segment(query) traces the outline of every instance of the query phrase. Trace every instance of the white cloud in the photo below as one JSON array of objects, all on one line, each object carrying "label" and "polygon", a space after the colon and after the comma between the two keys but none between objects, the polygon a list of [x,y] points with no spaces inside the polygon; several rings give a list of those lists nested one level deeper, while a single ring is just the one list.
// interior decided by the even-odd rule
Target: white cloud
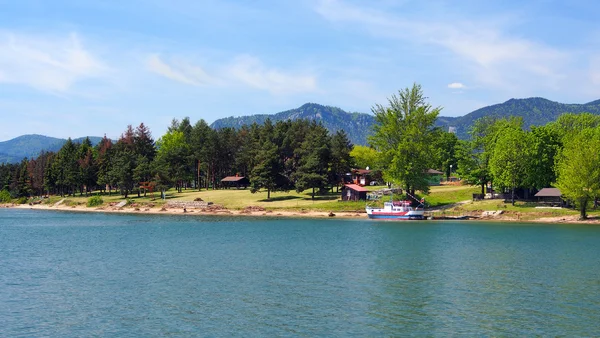
[{"label": "white cloud", "polygon": [[307,75],[288,73],[275,69],[264,66],[260,60],[254,57],[248,56],[239,56],[228,68],[228,73],[231,79],[254,88],[268,91],[274,94],[281,94],[305,92],[310,92],[316,90],[316,77],[311,75]]},{"label": "white cloud", "polygon": [[172,65],[166,63],[157,55],[151,55],[147,61],[147,67],[150,71],[163,76],[172,80],[195,86],[214,84],[215,80],[210,77],[201,67],[194,66],[182,61],[174,61]]},{"label": "white cloud", "polygon": [[417,45],[426,44],[443,48],[458,57],[460,67],[469,72],[474,80],[495,88],[514,90],[527,85],[539,87],[540,85],[556,90],[566,77],[570,54],[549,46],[522,38],[510,36],[504,33],[504,29],[486,21],[477,22],[459,18],[447,18],[441,19],[429,18],[422,20],[413,16],[394,15],[368,7],[360,7],[341,0],[321,0],[314,10],[331,22],[344,24],[353,23],[348,27],[361,27],[374,36],[406,41]]},{"label": "white cloud", "polygon": [[79,82],[89,79],[102,77],[108,72],[108,68],[83,46],[77,34],[73,33],[65,37],[19,35],[11,33],[0,32],[0,83],[8,83],[26,85],[40,90],[58,93],[67,93]]},{"label": "white cloud", "polygon": [[151,55],[147,61],[147,67],[150,71],[175,81],[194,86],[243,86],[266,91],[272,94],[284,94],[308,92],[316,91],[317,81],[315,76],[283,71],[265,66],[258,58],[246,55],[236,57],[233,61],[210,67],[212,74],[208,74],[202,67],[179,61],[166,62],[157,55]]},{"label": "white cloud", "polygon": [[458,82],[454,82],[447,85],[448,88],[453,89],[463,89],[467,87],[463,84]]}]

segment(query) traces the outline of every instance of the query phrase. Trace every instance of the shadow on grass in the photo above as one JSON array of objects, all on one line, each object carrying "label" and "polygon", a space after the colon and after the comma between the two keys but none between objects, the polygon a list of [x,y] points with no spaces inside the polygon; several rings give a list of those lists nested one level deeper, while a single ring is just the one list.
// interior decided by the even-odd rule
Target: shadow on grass
[{"label": "shadow on grass", "polygon": [[325,201],[330,200],[336,200],[340,198],[339,194],[334,194],[336,195],[319,195],[314,197],[314,200],[310,195],[308,196],[303,198],[303,200]]},{"label": "shadow on grass", "polygon": [[266,199],[258,200],[258,202],[274,202],[290,200],[296,199],[300,199],[302,197],[296,196],[281,196],[277,197],[273,197],[270,199]]}]

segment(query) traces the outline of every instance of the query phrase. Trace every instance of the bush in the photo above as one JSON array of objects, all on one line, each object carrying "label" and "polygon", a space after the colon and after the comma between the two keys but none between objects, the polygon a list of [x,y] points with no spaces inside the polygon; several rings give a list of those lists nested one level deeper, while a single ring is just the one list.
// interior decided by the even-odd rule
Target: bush
[{"label": "bush", "polygon": [[11,197],[9,192],[7,190],[4,190],[0,191],[0,203],[8,203],[11,201]]},{"label": "bush", "polygon": [[28,202],[28,198],[26,197],[21,197],[16,200],[17,205],[18,204],[27,204]]},{"label": "bush", "polygon": [[101,205],[104,203],[102,197],[100,196],[92,196],[94,197],[90,197],[87,202],[87,207],[93,207]]}]

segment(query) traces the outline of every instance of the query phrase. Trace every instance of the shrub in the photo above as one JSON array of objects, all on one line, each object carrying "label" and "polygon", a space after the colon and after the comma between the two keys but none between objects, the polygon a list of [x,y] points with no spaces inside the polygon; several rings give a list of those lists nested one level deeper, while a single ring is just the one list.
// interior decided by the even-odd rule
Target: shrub
[{"label": "shrub", "polygon": [[94,197],[90,197],[87,202],[87,207],[93,207],[98,206],[103,204],[103,200],[101,196],[92,196]]},{"label": "shrub", "polygon": [[28,202],[28,198],[26,197],[21,197],[16,200],[17,205],[18,204],[27,204]]},{"label": "shrub", "polygon": [[0,191],[0,203],[8,203],[11,201],[11,197],[9,192],[7,190],[4,190]]}]

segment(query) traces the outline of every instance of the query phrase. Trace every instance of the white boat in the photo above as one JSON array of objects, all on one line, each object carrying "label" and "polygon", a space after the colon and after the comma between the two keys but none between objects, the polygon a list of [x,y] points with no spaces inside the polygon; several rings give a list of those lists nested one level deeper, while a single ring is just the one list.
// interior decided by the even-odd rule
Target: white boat
[{"label": "white boat", "polygon": [[424,219],[424,209],[421,203],[419,207],[413,208],[411,205],[411,201],[396,201],[384,202],[383,208],[375,208],[368,206],[366,207],[366,211],[369,218],[376,219],[386,219],[409,220],[420,220]]}]

